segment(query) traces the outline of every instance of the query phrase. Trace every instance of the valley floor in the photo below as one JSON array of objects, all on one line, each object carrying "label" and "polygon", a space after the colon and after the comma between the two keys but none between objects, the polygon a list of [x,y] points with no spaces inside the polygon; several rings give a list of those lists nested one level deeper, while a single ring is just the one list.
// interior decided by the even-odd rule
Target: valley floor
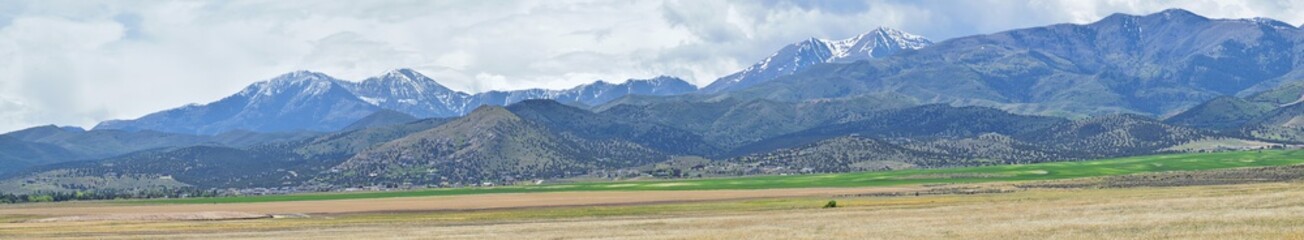
[{"label": "valley floor", "polygon": [[[1078,162],[903,171],[641,182],[585,183],[480,189],[435,190],[404,192],[345,193],[199,199],[78,202],[0,205],[0,239],[393,239],[938,239],[1045,239],[1176,238],[1180,239],[1277,238],[1304,239],[1304,165],[1298,164],[1304,151],[1250,151],[1206,154],[1162,155]],[[836,200],[838,208],[822,208],[831,200]]]},{"label": "valley floor", "polygon": [[[449,211],[317,214],[307,218],[266,219],[219,221],[62,222],[42,223],[21,222],[38,216],[11,215],[1,220],[13,223],[0,224],[0,239],[123,239],[146,238],[177,239],[223,239],[230,238],[275,239],[601,239],[853,239],[877,238],[886,239],[952,238],[975,239],[1035,239],[1058,238],[1078,239],[1125,238],[1238,239],[1247,238],[1304,238],[1304,184],[1289,182],[1177,187],[1146,187],[1111,189],[1034,189],[1007,193],[876,197],[796,197],[698,202],[604,206],[582,206]],[[820,208],[830,199],[836,199],[840,208]],[[317,202],[297,202],[303,205],[313,205]]]}]

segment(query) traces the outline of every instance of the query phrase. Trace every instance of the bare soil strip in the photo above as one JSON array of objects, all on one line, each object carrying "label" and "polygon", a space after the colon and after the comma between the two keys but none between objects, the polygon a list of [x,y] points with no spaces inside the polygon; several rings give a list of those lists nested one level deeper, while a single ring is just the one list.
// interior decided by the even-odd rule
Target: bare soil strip
[{"label": "bare soil strip", "polygon": [[744,190],[654,191],[570,192],[496,194],[451,196],[363,199],[311,201],[220,204],[133,205],[78,204],[40,204],[0,207],[0,215],[74,216],[78,219],[95,219],[97,215],[121,216],[125,214],[188,214],[208,212],[231,212],[255,215],[266,215],[292,213],[317,214],[336,214],[385,212],[472,210],[541,207],[638,204],[749,199],[764,198],[835,196],[895,192],[924,191],[926,187],[873,187],[869,188],[823,188]]}]

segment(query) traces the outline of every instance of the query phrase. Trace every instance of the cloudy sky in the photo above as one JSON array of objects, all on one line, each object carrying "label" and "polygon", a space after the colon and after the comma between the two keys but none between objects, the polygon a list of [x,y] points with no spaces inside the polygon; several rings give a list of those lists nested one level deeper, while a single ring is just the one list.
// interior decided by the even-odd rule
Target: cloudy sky
[{"label": "cloudy sky", "polygon": [[599,79],[614,81],[663,75],[679,76],[700,85],[747,66],[787,44],[811,37],[834,39],[847,38],[879,26],[896,28],[938,41],[954,37],[1065,22],[1087,23],[1116,12],[1144,14],[1177,7],[1215,18],[1269,17],[1295,24],[1304,23],[1304,0],[1254,1],[1197,0],[1189,1],[1017,1],[1011,0],[943,1],[826,1],[812,2],[773,0],[751,1],[475,1],[116,1],[0,0],[0,132],[47,124],[90,126],[101,120],[129,118],[190,103],[207,103],[236,92],[250,83],[295,70],[317,70],[343,79],[358,80],[396,68],[415,68],[454,89],[470,92],[532,88],[563,88]]}]

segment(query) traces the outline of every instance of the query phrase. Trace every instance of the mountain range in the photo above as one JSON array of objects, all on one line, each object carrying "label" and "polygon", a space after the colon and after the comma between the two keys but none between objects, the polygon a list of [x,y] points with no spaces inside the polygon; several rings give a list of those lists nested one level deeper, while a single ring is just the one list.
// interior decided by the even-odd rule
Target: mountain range
[{"label": "mountain range", "polygon": [[46,126],[0,135],[0,161],[13,162],[0,169],[0,191],[73,190],[108,188],[135,181],[201,188],[293,187],[323,190],[382,185],[456,186],[521,183],[547,179],[617,179],[656,176],[646,170],[675,159],[707,159],[678,170],[716,176],[755,174],[830,172],[1032,163],[1173,152],[1263,148],[1304,144],[1304,70],[1304,30],[1272,19],[1209,19],[1178,8],[1147,15],[1115,14],[1090,24],[1060,24],[958,38],[937,42],[883,27],[846,40],[807,40],[783,48],[770,57],[701,89],[671,76],[613,84],[600,81],[564,90],[497,91],[472,94],[453,91],[414,71],[403,68],[357,82],[341,80],[316,72],[294,72],[252,85],[236,94],[212,103],[175,108],[133,120],[107,121],[91,130]]},{"label": "mountain range", "polygon": [[1271,89],[1283,83],[1300,80],[1304,75],[1304,30],[1272,19],[1209,19],[1181,9],[1172,9],[1148,15],[1114,14],[1091,24],[1060,24],[950,39],[915,51],[905,51],[884,59],[841,64],[834,63],[817,65],[806,71],[764,82],[750,88],[728,93],[733,96],[788,101],[889,93],[902,95],[924,103],[943,103],[994,107],[1019,113],[1076,117],[1115,113],[1131,113],[1158,117],[1171,115],[1218,96],[1245,95]]},{"label": "mountain range", "polygon": [[454,91],[411,69],[398,69],[358,82],[343,81],[321,73],[305,71],[292,72],[250,85],[238,93],[208,104],[195,104],[150,114],[137,119],[105,121],[96,126],[94,130],[119,130],[134,131],[145,130],[175,133],[213,135],[231,131],[282,132],[308,131],[321,132],[338,131],[381,110],[390,110],[420,118],[461,116],[482,105],[505,105],[529,99],[553,99],[570,104],[583,105],[599,104],[627,95],[670,95],[694,92],[696,87],[678,78],[663,76],[650,79],[632,79],[618,85],[601,81],[564,90],[531,89],[512,91],[494,91],[476,94]]},{"label": "mountain range", "polygon": [[[305,131],[328,132],[346,129],[351,124],[383,109],[399,112],[418,118],[462,116],[483,105],[503,106],[530,99],[550,99],[577,106],[597,106],[628,95],[669,96],[699,91],[695,86],[681,79],[665,76],[648,79],[633,79],[617,84],[600,81],[563,90],[531,89],[508,91],[494,91],[472,94],[452,90],[411,69],[397,69],[357,82],[340,80],[322,73],[303,71],[289,73],[250,85],[240,92],[212,103],[190,105],[147,115],[137,119],[104,121],[93,128],[99,130],[115,129],[131,131],[144,130],[179,133],[210,135],[236,130],[264,132],[282,132]],[[720,79],[700,92],[709,93],[732,91],[804,70],[816,64],[838,62],[851,62],[889,56],[901,51],[923,48],[933,43],[925,38],[893,29],[881,27],[852,38],[840,40],[811,39],[784,47],[770,57],[748,68]]]}]

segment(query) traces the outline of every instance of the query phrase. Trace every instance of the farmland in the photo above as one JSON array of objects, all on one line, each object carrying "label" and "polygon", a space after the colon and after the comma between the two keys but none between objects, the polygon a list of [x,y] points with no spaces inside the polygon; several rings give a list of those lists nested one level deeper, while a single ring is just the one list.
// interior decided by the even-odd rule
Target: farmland
[{"label": "farmland", "polygon": [[294,195],[183,199],[139,201],[143,203],[236,203],[358,199],[400,197],[444,196],[475,194],[598,191],[702,190],[780,189],[784,188],[873,187],[930,184],[972,183],[1047,180],[1123,175],[1143,173],[1291,165],[1304,163],[1304,150],[1264,150],[1256,151],[1155,155],[1086,161],[956,168],[930,169],[807,175],[769,176],[683,180],[650,181],[597,182],[544,185],[512,186],[487,188],[467,188],[387,192],[306,194]]}]

